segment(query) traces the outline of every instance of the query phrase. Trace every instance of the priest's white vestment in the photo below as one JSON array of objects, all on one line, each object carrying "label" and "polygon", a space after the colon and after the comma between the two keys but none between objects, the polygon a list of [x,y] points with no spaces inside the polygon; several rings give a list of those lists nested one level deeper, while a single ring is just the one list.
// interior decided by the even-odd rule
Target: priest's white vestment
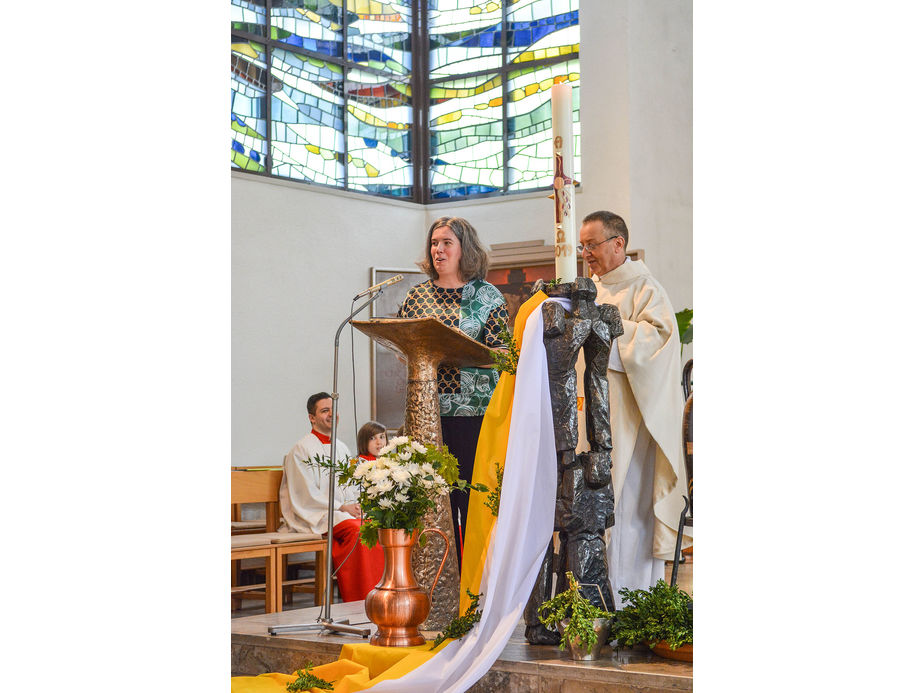
[{"label": "priest's white vestment", "polygon": [[[316,455],[329,459],[331,445],[323,443],[312,431],[299,440],[284,458],[282,482],[280,488],[280,510],[283,517],[283,523],[279,530],[323,534],[328,532],[327,516],[329,493],[329,472],[315,464],[304,464],[313,461]],[[341,487],[335,480],[334,511],[333,526],[352,518],[350,514],[336,509],[345,504],[358,502],[357,489]],[[338,459],[348,459],[352,456],[345,444],[338,439],[336,453]]]},{"label": "priest's white vestment", "polygon": [[[674,310],[664,290],[642,261],[627,260],[623,264],[600,277],[593,277],[597,292],[596,302],[615,305],[619,310],[624,331],[612,348],[608,373],[610,416],[613,437],[612,470],[616,524],[607,531],[607,557],[614,598],[621,587],[647,588],[664,576],[664,560],[673,558],[687,475],[682,460],[681,423],[683,406],[681,384],[680,342]],[[579,416],[581,447],[587,449],[583,416]],[[583,362],[579,361],[578,395],[583,396]],[[684,546],[692,545],[692,540],[685,531]]]}]

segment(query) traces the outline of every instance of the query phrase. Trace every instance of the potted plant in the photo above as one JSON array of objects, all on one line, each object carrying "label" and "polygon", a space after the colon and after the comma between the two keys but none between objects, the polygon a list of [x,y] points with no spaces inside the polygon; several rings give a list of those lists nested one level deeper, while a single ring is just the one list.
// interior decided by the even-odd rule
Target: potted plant
[{"label": "potted plant", "polygon": [[630,590],[626,587],[618,591],[625,604],[624,608],[616,613],[612,626],[611,637],[617,647],[646,643],[657,655],[692,662],[693,644],[693,619],[692,598],[685,592],[661,579],[650,589]]},{"label": "potted plant", "polygon": [[565,573],[569,583],[569,588],[541,604],[538,610],[540,621],[548,628],[557,627],[562,637],[559,647],[563,649],[568,645],[571,649],[572,658],[578,660],[594,660],[598,658],[603,645],[607,640],[610,624],[613,614],[596,606],[581,594],[580,589],[581,585],[577,582],[570,571]]}]

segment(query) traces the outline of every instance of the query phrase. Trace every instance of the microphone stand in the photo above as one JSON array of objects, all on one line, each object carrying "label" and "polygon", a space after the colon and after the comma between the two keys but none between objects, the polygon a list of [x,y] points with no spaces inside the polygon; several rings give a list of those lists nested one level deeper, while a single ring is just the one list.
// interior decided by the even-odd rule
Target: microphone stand
[{"label": "microphone stand", "polygon": [[[331,605],[333,582],[333,569],[332,546],[335,485],[335,476],[332,469],[329,475],[328,523],[326,550],[324,605],[316,623],[310,624],[295,624],[270,626],[267,630],[270,635],[276,635],[283,632],[293,632],[318,629],[324,631],[357,635],[368,638],[372,629],[349,625],[347,620],[336,622],[331,619]],[[383,291],[383,287],[375,290],[369,299],[352,312],[340,325],[335,334],[334,347],[333,384],[331,395],[332,399],[332,426],[330,450],[330,458],[333,464],[336,460],[336,454],[339,394],[337,390],[339,341],[341,332],[346,325],[354,316],[377,299]]]}]

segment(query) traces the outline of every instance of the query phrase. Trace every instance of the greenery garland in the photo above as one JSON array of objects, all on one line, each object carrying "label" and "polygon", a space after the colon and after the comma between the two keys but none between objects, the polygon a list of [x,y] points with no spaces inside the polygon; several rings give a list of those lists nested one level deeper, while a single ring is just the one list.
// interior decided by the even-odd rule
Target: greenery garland
[{"label": "greenery garland", "polygon": [[496,471],[497,481],[495,488],[490,491],[484,504],[491,512],[494,517],[498,516],[501,491],[502,487],[504,471],[496,461],[494,465]]},{"label": "greenery garland", "polygon": [[287,691],[293,693],[300,691],[310,690],[316,688],[323,690],[333,690],[333,684],[310,673],[314,665],[310,661],[305,668],[296,672],[297,679],[286,686]]},{"label": "greenery garland", "polygon": [[516,375],[517,366],[520,353],[516,340],[505,325],[501,330],[500,337],[504,344],[506,351],[492,351],[493,369],[513,375]]},{"label": "greenery garland", "polygon": [[443,632],[438,635],[430,649],[433,650],[444,641],[451,638],[461,638],[473,628],[475,623],[479,622],[483,611],[477,610],[481,595],[474,595],[466,587],[466,592],[470,600],[470,603],[464,615],[456,618],[451,621]]}]

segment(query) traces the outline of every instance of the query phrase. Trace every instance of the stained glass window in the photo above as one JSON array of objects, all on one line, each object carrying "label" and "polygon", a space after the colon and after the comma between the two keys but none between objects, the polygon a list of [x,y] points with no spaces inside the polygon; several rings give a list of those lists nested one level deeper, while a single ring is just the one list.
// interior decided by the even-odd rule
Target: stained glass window
[{"label": "stained glass window", "polygon": [[265,54],[261,45],[255,42],[239,41],[232,37],[231,50],[231,75],[232,79],[231,106],[232,149],[231,154],[232,167],[249,171],[265,172],[266,140],[266,121],[264,117],[264,109],[266,74]]},{"label": "stained glass window", "polygon": [[[427,201],[461,196],[540,189],[551,185],[551,140],[550,85],[561,81],[573,86],[576,178],[580,169],[578,0],[232,0],[232,168],[370,193]],[[414,176],[414,166],[428,167],[427,176]]]}]

